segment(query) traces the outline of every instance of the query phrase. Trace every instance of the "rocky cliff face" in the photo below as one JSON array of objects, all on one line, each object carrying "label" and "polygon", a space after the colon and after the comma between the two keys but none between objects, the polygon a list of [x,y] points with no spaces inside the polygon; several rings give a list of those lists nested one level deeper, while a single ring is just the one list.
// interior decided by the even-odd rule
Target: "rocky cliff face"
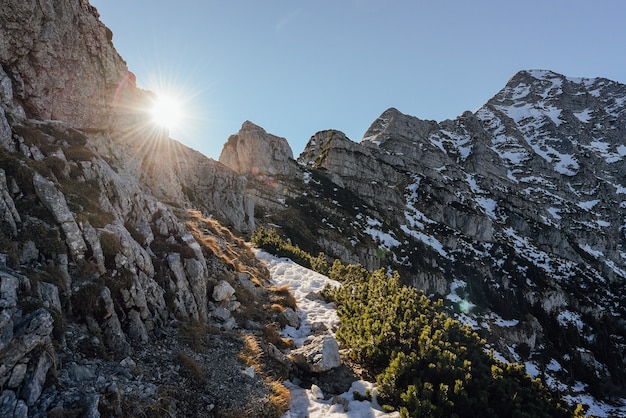
[{"label": "rocky cliff face", "polygon": [[[257,222],[278,224],[292,240],[312,251],[324,251],[328,256],[359,262],[371,268],[385,265],[401,271],[408,283],[444,298],[461,318],[474,325],[505,359],[527,362],[528,371],[546,376],[560,390],[575,391],[586,384],[594,394],[623,394],[625,386],[623,281],[626,277],[623,226],[626,117],[626,86],[604,79],[571,78],[548,71],[535,70],[518,72],[497,95],[475,112],[466,112],[454,120],[425,121],[389,108],[373,123],[360,143],[353,142],[337,131],[322,131],[313,136],[299,159],[301,177],[277,178],[273,196],[280,201],[256,208]],[[251,182],[255,193],[268,187]]]},{"label": "rocky cliff face", "polygon": [[[0,13],[0,417],[63,415],[112,416],[159,411],[186,416],[202,413],[239,415],[251,405],[269,411],[271,389],[263,379],[244,376],[236,356],[244,348],[241,339],[231,337],[234,328],[258,333],[276,314],[265,310],[270,298],[268,272],[233,231],[244,232],[254,229],[253,202],[246,194],[246,178],[167,137],[167,133],[152,125],[146,113],[154,95],[135,87],[134,77],[111,45],[112,33],[99,22],[97,11],[85,1],[4,1]],[[220,362],[221,378],[206,378],[204,370],[215,370]],[[221,385],[222,378],[235,384]]]}]

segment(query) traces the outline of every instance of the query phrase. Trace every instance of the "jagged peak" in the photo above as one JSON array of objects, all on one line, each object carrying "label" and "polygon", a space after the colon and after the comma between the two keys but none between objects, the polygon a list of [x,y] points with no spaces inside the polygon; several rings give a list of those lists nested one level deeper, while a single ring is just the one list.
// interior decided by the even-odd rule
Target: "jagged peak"
[{"label": "jagged peak", "polygon": [[290,172],[292,165],[288,163],[293,159],[293,152],[286,139],[269,133],[263,128],[247,120],[243,123],[241,128],[237,134],[231,136],[223,148],[218,161],[240,174],[257,174],[261,173],[276,174],[286,174]]},{"label": "jagged peak", "polygon": [[384,111],[372,124],[365,133],[361,142],[364,143],[370,142],[380,146],[388,137],[399,137],[409,139],[415,138],[415,132],[424,133],[432,129],[434,125],[437,125],[437,121],[421,119],[415,116],[408,115],[401,112],[395,108],[391,107]]},{"label": "jagged peak", "polygon": [[240,133],[243,131],[259,131],[265,133],[267,133],[265,129],[258,125],[248,120],[247,120],[245,121],[244,121],[239,132]]}]

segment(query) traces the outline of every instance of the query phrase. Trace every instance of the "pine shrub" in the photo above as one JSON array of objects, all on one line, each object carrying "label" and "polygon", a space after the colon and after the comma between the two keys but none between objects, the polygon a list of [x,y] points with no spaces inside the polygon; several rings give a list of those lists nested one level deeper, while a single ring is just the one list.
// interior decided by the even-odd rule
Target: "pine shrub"
[{"label": "pine shrub", "polygon": [[398,409],[403,417],[435,416],[444,417],[471,417],[475,416],[496,417],[508,416],[523,417],[559,417],[572,416],[573,412],[553,396],[538,379],[530,379],[522,365],[501,363],[484,349],[484,341],[469,327],[449,317],[445,312],[441,301],[432,301],[419,290],[402,285],[398,274],[389,277],[382,269],[367,275],[365,270],[358,266],[345,266],[334,263],[330,271],[332,276],[344,274],[342,287],[325,290],[324,294],[337,302],[340,327],[336,334],[341,343],[350,348],[349,357],[365,366],[376,373],[380,400],[389,407]]}]

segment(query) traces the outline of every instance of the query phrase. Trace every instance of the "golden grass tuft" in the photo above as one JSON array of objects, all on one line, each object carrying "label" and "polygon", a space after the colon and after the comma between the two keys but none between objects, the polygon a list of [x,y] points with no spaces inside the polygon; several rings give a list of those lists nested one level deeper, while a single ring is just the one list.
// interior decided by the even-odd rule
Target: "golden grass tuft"
[{"label": "golden grass tuft", "polygon": [[268,360],[267,355],[262,347],[259,337],[251,335],[243,335],[244,343],[244,347],[238,355],[238,359],[243,362],[246,366],[253,367],[256,374],[263,379],[270,389],[270,394],[269,401],[274,411],[268,412],[269,416],[282,416],[289,408],[291,400],[290,391],[282,384],[282,380],[286,375],[281,378],[276,374],[276,370],[268,367],[265,363]]},{"label": "golden grass tuft", "polygon": [[263,349],[262,349],[257,337],[251,335],[247,335],[243,337],[244,339],[244,347],[241,352],[238,353],[237,358],[245,364],[246,366],[253,367],[256,373],[263,376],[262,356],[263,358],[264,353]]},{"label": "golden grass tuft", "polygon": [[268,342],[280,349],[291,349],[295,348],[295,344],[293,340],[288,338],[284,338],[280,336],[278,329],[278,324],[274,323],[266,325],[263,331],[263,335],[267,342]]},{"label": "golden grass tuft", "polygon": [[273,304],[278,304],[284,307],[288,307],[296,310],[297,305],[296,300],[291,291],[289,285],[278,286],[273,286],[268,289],[272,293],[270,297]]},{"label": "golden grass tuft", "polygon": [[270,401],[277,410],[281,416],[286,413],[290,406],[291,401],[290,392],[288,388],[284,386],[281,382],[275,381],[270,384],[272,393],[270,396]]}]

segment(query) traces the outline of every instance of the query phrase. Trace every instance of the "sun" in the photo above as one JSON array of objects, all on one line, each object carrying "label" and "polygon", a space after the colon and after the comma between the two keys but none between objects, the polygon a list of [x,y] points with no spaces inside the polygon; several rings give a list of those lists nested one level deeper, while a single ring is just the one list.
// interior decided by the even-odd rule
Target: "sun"
[{"label": "sun", "polygon": [[156,124],[170,130],[175,130],[179,127],[184,117],[183,106],[180,100],[169,94],[157,93],[157,97],[150,110],[152,121]]}]

